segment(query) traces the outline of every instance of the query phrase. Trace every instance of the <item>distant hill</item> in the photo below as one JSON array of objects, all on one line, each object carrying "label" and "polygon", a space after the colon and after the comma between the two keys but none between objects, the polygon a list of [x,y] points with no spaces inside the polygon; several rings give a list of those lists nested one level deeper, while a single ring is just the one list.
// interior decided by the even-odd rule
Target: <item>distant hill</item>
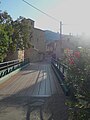
[{"label": "distant hill", "polygon": [[45,30],[45,35],[46,41],[52,41],[60,39],[60,34],[58,33],[47,30]]}]

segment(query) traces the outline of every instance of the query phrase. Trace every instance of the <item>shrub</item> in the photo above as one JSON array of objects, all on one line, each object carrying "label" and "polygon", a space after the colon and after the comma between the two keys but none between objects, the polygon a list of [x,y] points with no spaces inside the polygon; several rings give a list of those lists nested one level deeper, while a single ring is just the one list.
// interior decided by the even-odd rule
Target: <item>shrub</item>
[{"label": "shrub", "polygon": [[66,101],[68,102],[66,102],[69,107],[69,120],[90,120],[90,55],[87,49],[83,49],[83,47],[81,50],[73,52],[73,54],[69,54],[69,56],[66,52],[66,63],[68,66],[66,81],[66,82],[68,86],[69,92],[70,90],[70,95],[68,100]]}]

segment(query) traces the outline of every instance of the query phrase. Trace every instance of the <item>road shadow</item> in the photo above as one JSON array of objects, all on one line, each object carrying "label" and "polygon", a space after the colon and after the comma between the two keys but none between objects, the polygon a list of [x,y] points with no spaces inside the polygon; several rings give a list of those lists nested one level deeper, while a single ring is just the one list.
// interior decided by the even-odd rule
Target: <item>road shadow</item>
[{"label": "road shadow", "polygon": [[40,119],[41,120],[68,120],[68,107],[65,105],[66,97],[61,95],[60,97],[58,94],[55,94],[47,98],[38,98],[37,101],[34,97],[33,101],[30,102],[27,109],[28,110],[27,113],[27,119],[25,120],[30,120],[28,119],[32,120],[32,113],[34,116],[36,111],[38,114],[38,110],[39,112],[38,117],[39,115]]},{"label": "road shadow", "polygon": [[[15,108],[19,109],[17,108],[22,108],[22,112],[23,110],[25,115],[25,120],[35,120],[33,119],[37,120],[38,117],[41,120],[68,120],[68,108],[65,104],[66,99],[65,96],[61,96],[57,94],[55,94],[49,97],[31,97],[25,96],[27,97],[22,96],[24,97],[18,96],[19,97],[14,96],[10,96],[10,97],[3,99],[3,101],[0,101],[0,106],[3,106],[1,107],[0,108],[0,112],[1,114],[3,110],[4,113],[4,109],[5,109],[12,106],[15,110]],[[17,118],[16,120],[18,120]]]}]

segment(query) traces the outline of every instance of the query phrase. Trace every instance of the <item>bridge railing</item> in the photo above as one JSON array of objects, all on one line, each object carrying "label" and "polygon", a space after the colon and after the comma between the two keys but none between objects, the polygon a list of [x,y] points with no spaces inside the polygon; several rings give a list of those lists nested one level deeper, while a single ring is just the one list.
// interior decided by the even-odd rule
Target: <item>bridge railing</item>
[{"label": "bridge railing", "polygon": [[20,68],[25,65],[29,63],[29,59],[24,59],[23,61],[15,60],[10,61],[6,62],[0,63],[0,78],[10,73],[19,68]]},{"label": "bridge railing", "polygon": [[65,79],[67,72],[68,68],[69,67],[61,63],[60,62],[60,61],[53,58],[51,60],[51,64],[54,71],[56,75],[63,90],[66,96],[67,94],[68,96],[68,91],[69,93],[68,89]]}]

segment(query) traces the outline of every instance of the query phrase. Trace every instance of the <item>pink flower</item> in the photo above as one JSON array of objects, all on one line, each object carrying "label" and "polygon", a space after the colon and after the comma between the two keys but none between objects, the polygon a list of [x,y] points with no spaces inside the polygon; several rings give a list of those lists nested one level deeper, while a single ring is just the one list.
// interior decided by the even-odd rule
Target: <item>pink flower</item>
[{"label": "pink flower", "polygon": [[69,64],[73,65],[74,63],[74,59],[72,58],[69,59]]},{"label": "pink flower", "polygon": [[74,55],[75,57],[80,58],[80,52],[76,51],[75,50]]}]

